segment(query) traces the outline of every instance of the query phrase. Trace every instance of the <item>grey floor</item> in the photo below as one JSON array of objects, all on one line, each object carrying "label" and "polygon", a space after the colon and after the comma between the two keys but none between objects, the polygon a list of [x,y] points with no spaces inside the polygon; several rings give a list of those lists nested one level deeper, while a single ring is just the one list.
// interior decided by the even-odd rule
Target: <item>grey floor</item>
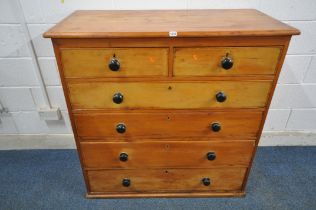
[{"label": "grey floor", "polygon": [[316,209],[316,147],[261,147],[258,151],[247,188],[247,196],[244,198],[212,198],[184,199],[184,198],[172,199],[84,199],[85,189],[76,150],[35,150],[13,151],[0,151],[0,209],[6,210],[13,209],[87,209],[135,209],[139,210],[144,209],[148,210],[161,209],[217,209],[250,209],[254,210],[263,209],[278,209],[282,210],[291,209]]}]

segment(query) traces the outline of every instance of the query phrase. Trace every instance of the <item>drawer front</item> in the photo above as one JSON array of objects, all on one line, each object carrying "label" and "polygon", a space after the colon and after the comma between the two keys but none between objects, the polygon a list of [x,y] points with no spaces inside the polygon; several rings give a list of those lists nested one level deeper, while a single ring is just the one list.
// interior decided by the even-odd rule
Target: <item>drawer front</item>
[{"label": "drawer front", "polygon": [[181,112],[164,112],[142,113],[125,112],[121,113],[95,113],[91,114],[87,113],[74,114],[74,118],[78,135],[82,138],[93,138],[112,139],[114,137],[118,139],[139,140],[139,137],[161,138],[166,137],[183,137],[179,139],[185,140],[185,137],[191,137],[198,136],[208,138],[223,138],[221,137],[233,138],[242,137],[255,138],[259,129],[262,118],[262,112],[257,111],[225,112],[204,112],[200,111],[190,112]]},{"label": "drawer front", "polygon": [[[272,82],[270,81],[259,81],[255,82],[237,81],[214,81],[212,82],[149,82],[145,83],[139,82],[116,83],[112,82],[107,83],[103,82],[69,83],[68,86],[70,95],[70,99],[73,109],[91,109],[114,108],[168,108],[191,109],[221,107],[239,108],[258,107],[265,107]],[[122,100],[114,102],[114,98],[116,99],[121,98]],[[225,96],[226,100],[223,100]]]},{"label": "drawer front", "polygon": [[275,72],[278,60],[281,50],[279,47],[205,47],[201,48],[175,48],[174,67],[174,76],[205,76],[228,75],[249,75],[270,74],[274,74]]},{"label": "drawer front", "polygon": [[[61,49],[61,57],[63,65],[64,75],[67,78],[74,78],[113,77],[144,76],[164,76],[168,75],[168,48],[107,48],[103,49]],[[119,68],[117,70],[118,65],[117,61],[113,63],[113,70],[110,70],[109,63],[113,58],[114,54],[119,63]]]},{"label": "drawer front", "polygon": [[124,142],[81,142],[81,150],[83,159],[83,163],[86,168],[138,168],[147,167],[152,168],[163,167],[183,167],[200,168],[211,167],[219,165],[248,165],[255,145],[254,141],[213,142],[205,141],[187,141],[183,142],[175,141],[162,142],[145,141],[141,142],[134,142],[130,143]]},{"label": "drawer front", "polygon": [[[246,170],[245,168],[226,167],[228,168],[200,169],[157,169],[135,170],[95,170],[87,171],[87,175],[89,182],[91,192],[131,192],[154,191],[210,191],[214,190],[218,191],[231,190],[241,190],[242,185]],[[207,185],[209,180],[211,184]]]}]

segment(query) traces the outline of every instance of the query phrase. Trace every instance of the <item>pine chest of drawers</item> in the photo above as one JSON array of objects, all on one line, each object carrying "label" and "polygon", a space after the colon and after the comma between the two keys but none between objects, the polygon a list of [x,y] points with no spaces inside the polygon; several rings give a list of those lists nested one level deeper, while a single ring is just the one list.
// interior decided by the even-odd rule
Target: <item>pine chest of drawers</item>
[{"label": "pine chest of drawers", "polygon": [[182,11],[77,11],[45,33],[44,37],[52,38],[53,44],[86,184],[88,197],[196,197],[219,196],[244,196],[246,182],[271,100],[291,36],[299,34],[298,30],[269,17],[255,10],[210,10]]}]

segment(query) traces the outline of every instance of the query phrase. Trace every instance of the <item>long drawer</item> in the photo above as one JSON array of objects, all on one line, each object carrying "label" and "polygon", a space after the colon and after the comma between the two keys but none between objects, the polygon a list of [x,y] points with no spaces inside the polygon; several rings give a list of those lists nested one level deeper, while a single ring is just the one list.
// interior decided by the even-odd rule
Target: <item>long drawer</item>
[{"label": "long drawer", "polygon": [[[61,57],[63,65],[64,76],[67,78],[78,78],[111,77],[125,77],[132,76],[130,77],[159,76],[164,76],[168,75],[168,56],[169,48],[102,48],[70,49],[65,48],[61,50]],[[109,64],[112,60],[116,61],[113,64],[112,70]]]},{"label": "long drawer", "polygon": [[133,142],[129,143],[125,142],[84,142],[80,143],[83,160],[83,164],[85,168],[162,168],[169,167],[200,168],[204,168],[222,165],[242,165],[246,166],[249,164],[253,150],[255,145],[255,141],[233,141],[229,142],[211,141],[170,141],[166,142],[156,141],[144,141],[140,142]]},{"label": "long drawer", "polygon": [[191,109],[219,107],[236,108],[263,107],[266,105],[272,81],[209,81],[207,82],[115,82],[84,82],[80,83],[72,82],[68,83],[69,92],[72,109],[91,109],[114,108],[166,108]]},{"label": "long drawer", "polygon": [[186,112],[182,111],[148,112],[139,113],[122,111],[118,113],[78,113],[74,114],[74,119],[78,135],[83,139],[99,138],[112,140],[113,138],[131,141],[138,141],[140,137],[144,137],[157,138],[161,139],[165,137],[180,137],[184,140],[190,137],[196,137],[194,136],[209,138],[225,138],[238,139],[238,137],[255,139],[262,119],[262,112],[258,111],[242,111],[238,112],[228,111],[209,112],[203,111],[196,111]]},{"label": "long drawer", "polygon": [[201,169],[159,169],[137,170],[91,170],[87,171],[87,177],[89,181],[90,190],[95,193],[102,192],[144,192],[149,191],[153,192],[158,191],[185,191],[189,192],[196,191],[213,191],[241,190],[242,185],[246,170],[246,168],[230,167],[225,168]]},{"label": "long drawer", "polygon": [[200,47],[198,48],[175,48],[174,67],[174,76],[196,76],[239,75],[250,75],[275,74],[278,59],[281,51],[281,47]]}]

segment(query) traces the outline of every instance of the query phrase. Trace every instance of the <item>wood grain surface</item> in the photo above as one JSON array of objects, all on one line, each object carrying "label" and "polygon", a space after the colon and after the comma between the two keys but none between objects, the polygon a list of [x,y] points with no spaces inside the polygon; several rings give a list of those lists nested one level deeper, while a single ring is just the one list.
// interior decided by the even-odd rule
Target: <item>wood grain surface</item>
[{"label": "wood grain surface", "polygon": [[[154,108],[179,109],[183,108],[190,109],[221,107],[226,108],[233,107],[237,108],[264,107],[267,102],[267,97],[271,87],[271,82],[267,81],[245,82],[241,81],[235,82],[215,81],[217,82],[142,82],[134,82],[106,83],[100,82],[78,83],[69,83],[68,86],[70,95],[70,99],[73,109],[89,109],[118,108]],[[122,93],[124,97],[122,104],[117,104],[112,101],[113,96],[116,93]],[[227,96],[226,101],[221,103],[216,101],[216,93],[223,91]]]},{"label": "wood grain surface", "polygon": [[91,199],[97,198],[98,199],[104,199],[125,198],[210,198],[231,197],[239,197],[241,198],[245,197],[246,193],[245,191],[238,189],[240,190],[228,190],[222,191],[218,190],[210,191],[191,191],[183,192],[179,191],[169,192],[159,192],[155,191],[141,192],[131,192],[133,191],[127,192],[87,192],[86,194],[86,198]]},{"label": "wood grain surface", "polygon": [[[84,78],[107,77],[113,77],[148,76],[164,76],[168,75],[168,56],[169,48],[111,48],[77,49],[69,48],[67,49],[62,49],[61,53],[65,76],[67,78]],[[110,59],[112,59],[114,55],[120,64],[120,69],[117,71],[111,71],[108,66]]]},{"label": "wood grain surface", "polygon": [[264,36],[269,35],[274,36],[299,34],[298,30],[292,27],[274,19],[256,10],[250,9],[237,9],[233,10],[229,9],[221,9],[217,10],[167,10],[161,11],[157,10],[131,11],[77,11],[48,31],[44,33],[44,37],[57,38],[99,38],[122,37],[170,37],[169,32],[177,32],[177,37],[197,37],[220,36]]},{"label": "wood grain surface", "polygon": [[[81,139],[93,139],[112,140],[114,137],[118,141],[141,141],[145,138],[157,138],[161,140],[165,138],[180,137],[179,140],[185,140],[191,137],[204,137],[210,140],[219,138],[230,139],[236,139],[240,138],[255,139],[258,133],[262,118],[262,111],[242,111],[238,112],[226,111],[220,111],[216,112],[210,111],[191,111],[193,112],[183,111],[145,112],[142,113],[136,112],[121,111],[117,113],[77,113],[74,115],[77,132]],[[126,133],[118,133],[115,127],[119,124],[124,124],[126,127]],[[211,128],[212,123],[219,123],[221,126],[221,130],[215,133]]]},{"label": "wood grain surface", "polygon": [[[200,169],[159,169],[137,170],[92,170],[87,171],[91,192],[145,192],[149,191],[172,192],[187,192],[206,191],[210,192],[215,191],[241,190],[241,184],[245,174],[246,168],[230,167],[226,168]],[[204,186],[201,180],[205,177],[209,177],[212,183],[208,186]],[[127,187],[122,186],[122,179],[129,178],[131,181],[131,185]]]},{"label": "wood grain surface", "polygon": [[[248,166],[254,147],[254,141],[250,140],[246,141],[233,141],[229,142],[215,141],[199,141],[198,138],[194,141],[147,141],[127,143],[125,142],[116,142],[114,138],[112,142],[81,142],[81,147],[83,158],[84,167],[87,168],[162,168],[166,167],[189,168],[207,168],[222,165],[230,166],[239,165]],[[216,156],[216,159],[211,161],[207,159],[206,154],[209,152],[215,152]],[[128,154],[128,160],[124,162],[119,159],[120,154],[124,152],[124,153]]]},{"label": "wood grain surface", "polygon": [[[275,47],[205,47],[201,48],[174,48],[174,58],[173,75],[178,76],[205,76],[228,75],[251,75],[274,74],[280,53],[281,48]],[[221,67],[221,61],[226,55],[233,60],[233,67],[227,70]]]}]

